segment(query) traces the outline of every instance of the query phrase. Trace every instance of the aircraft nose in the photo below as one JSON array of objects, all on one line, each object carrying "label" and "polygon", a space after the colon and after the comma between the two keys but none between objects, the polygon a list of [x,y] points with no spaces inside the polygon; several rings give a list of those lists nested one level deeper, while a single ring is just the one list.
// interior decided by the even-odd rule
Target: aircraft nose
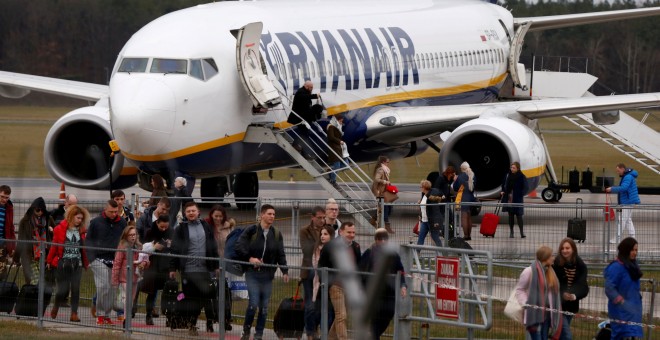
[{"label": "aircraft nose", "polygon": [[176,114],[176,106],[174,93],[168,85],[159,80],[147,78],[139,78],[129,75],[121,75],[119,79],[113,79],[110,85],[110,99],[112,112],[111,121],[114,135],[122,150],[128,153],[136,155],[151,155],[158,154],[167,144],[171,135]]}]

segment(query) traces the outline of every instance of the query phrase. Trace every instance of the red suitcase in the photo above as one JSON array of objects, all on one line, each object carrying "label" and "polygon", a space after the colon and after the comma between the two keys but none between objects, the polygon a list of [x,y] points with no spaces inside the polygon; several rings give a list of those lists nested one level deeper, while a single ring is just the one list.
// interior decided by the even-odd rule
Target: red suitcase
[{"label": "red suitcase", "polygon": [[483,236],[488,237],[494,237],[499,221],[499,206],[495,208],[495,213],[485,213],[482,219],[480,227],[480,232]]}]

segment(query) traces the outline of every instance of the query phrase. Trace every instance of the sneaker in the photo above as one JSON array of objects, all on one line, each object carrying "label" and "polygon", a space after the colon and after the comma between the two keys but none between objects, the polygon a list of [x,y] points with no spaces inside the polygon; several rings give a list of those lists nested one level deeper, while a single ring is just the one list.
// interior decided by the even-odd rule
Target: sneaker
[{"label": "sneaker", "polygon": [[106,317],[103,318],[103,323],[107,325],[112,325],[113,323],[111,319],[112,318]]},{"label": "sneaker", "polygon": [[250,340],[250,333],[248,332],[243,331],[241,336],[240,340]]},{"label": "sneaker", "polygon": [[125,316],[124,315],[120,315],[118,316],[117,317],[117,321],[123,322],[125,320]]},{"label": "sneaker", "polygon": [[99,316],[98,318],[97,316],[97,320],[96,324],[99,325],[103,325],[105,324],[104,320],[105,321],[104,317]]},{"label": "sneaker", "polygon": [[95,317],[93,318],[97,317],[96,308],[95,304],[93,304],[91,308],[91,313],[92,317]]},{"label": "sneaker", "polygon": [[193,336],[199,336],[198,331],[196,326],[191,326],[188,331],[188,335]]},{"label": "sneaker", "polygon": [[145,321],[146,325],[154,325],[153,319],[151,315],[147,315]]}]

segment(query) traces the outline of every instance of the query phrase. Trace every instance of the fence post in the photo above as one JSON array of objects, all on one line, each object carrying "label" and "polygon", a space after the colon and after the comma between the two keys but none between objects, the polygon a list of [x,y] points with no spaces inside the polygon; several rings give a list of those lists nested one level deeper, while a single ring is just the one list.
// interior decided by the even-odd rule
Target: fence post
[{"label": "fence post", "polygon": [[45,280],[45,267],[46,251],[44,242],[39,242],[39,245],[38,245],[40,253],[39,262],[39,269],[38,290],[37,323],[38,328],[43,328],[43,321],[44,307],[48,305],[44,298],[46,285]]},{"label": "fence post", "polygon": [[329,297],[328,290],[328,269],[326,267],[320,268],[319,267],[321,276],[321,323],[321,340],[327,340],[328,336],[328,312],[327,314],[329,304],[328,301]]},{"label": "fence post", "polygon": [[300,201],[294,201],[292,202],[291,221],[291,226],[292,224],[291,233],[291,240],[295,240],[297,237],[297,232],[299,229],[299,223],[300,205]]},{"label": "fence post", "polygon": [[220,268],[217,279],[218,285],[218,304],[216,312],[217,317],[218,321],[218,337],[220,340],[224,340],[225,336],[226,323],[225,308],[225,304],[229,302],[225,300],[226,295],[225,288],[226,288],[225,284],[226,280],[225,275],[225,271],[224,269],[226,265],[224,257],[219,257],[219,268]]},{"label": "fence post", "polygon": [[[656,283],[654,279],[650,279],[651,287],[651,297],[649,313],[649,324],[653,324],[654,312],[655,301],[656,289]],[[648,327],[647,335],[647,339],[650,340],[652,339],[652,335],[653,329],[654,328]]]},{"label": "fence post", "polygon": [[[133,289],[134,289],[133,285],[134,269],[133,270],[134,255],[133,254],[134,250],[131,246],[126,249],[127,254],[126,255],[127,268],[126,266],[127,273],[126,278],[126,287],[125,306],[124,311],[125,321],[125,329],[124,331],[129,337],[131,333],[132,315]],[[121,289],[121,282],[120,284],[120,291]]]}]

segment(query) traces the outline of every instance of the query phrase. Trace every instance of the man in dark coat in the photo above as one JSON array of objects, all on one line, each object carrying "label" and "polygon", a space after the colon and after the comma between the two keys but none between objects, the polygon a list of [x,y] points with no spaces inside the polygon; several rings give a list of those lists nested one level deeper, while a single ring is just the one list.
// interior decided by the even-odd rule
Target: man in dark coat
[{"label": "man in dark coat", "polygon": [[[323,108],[320,104],[312,105],[312,99],[320,99],[320,95],[316,94],[312,94],[313,84],[310,80],[306,80],[303,87],[299,88],[295,94],[292,105],[292,110],[287,121],[292,124],[297,124],[303,121],[299,118],[301,118],[310,124],[314,123],[320,116]],[[310,147],[310,140],[309,131],[305,125],[299,125],[296,130],[300,138],[294,142],[294,146],[299,152],[304,150],[303,155],[307,158],[313,158],[313,153]]]},{"label": "man in dark coat", "polygon": [[[13,204],[10,199],[11,189],[8,185],[0,185],[0,239],[15,240],[16,238],[13,222],[14,211]],[[16,243],[2,240],[0,240],[0,261],[2,264],[6,264],[8,258],[13,256],[16,247]],[[0,279],[2,279],[7,272],[4,270],[5,266],[0,265]]]}]

